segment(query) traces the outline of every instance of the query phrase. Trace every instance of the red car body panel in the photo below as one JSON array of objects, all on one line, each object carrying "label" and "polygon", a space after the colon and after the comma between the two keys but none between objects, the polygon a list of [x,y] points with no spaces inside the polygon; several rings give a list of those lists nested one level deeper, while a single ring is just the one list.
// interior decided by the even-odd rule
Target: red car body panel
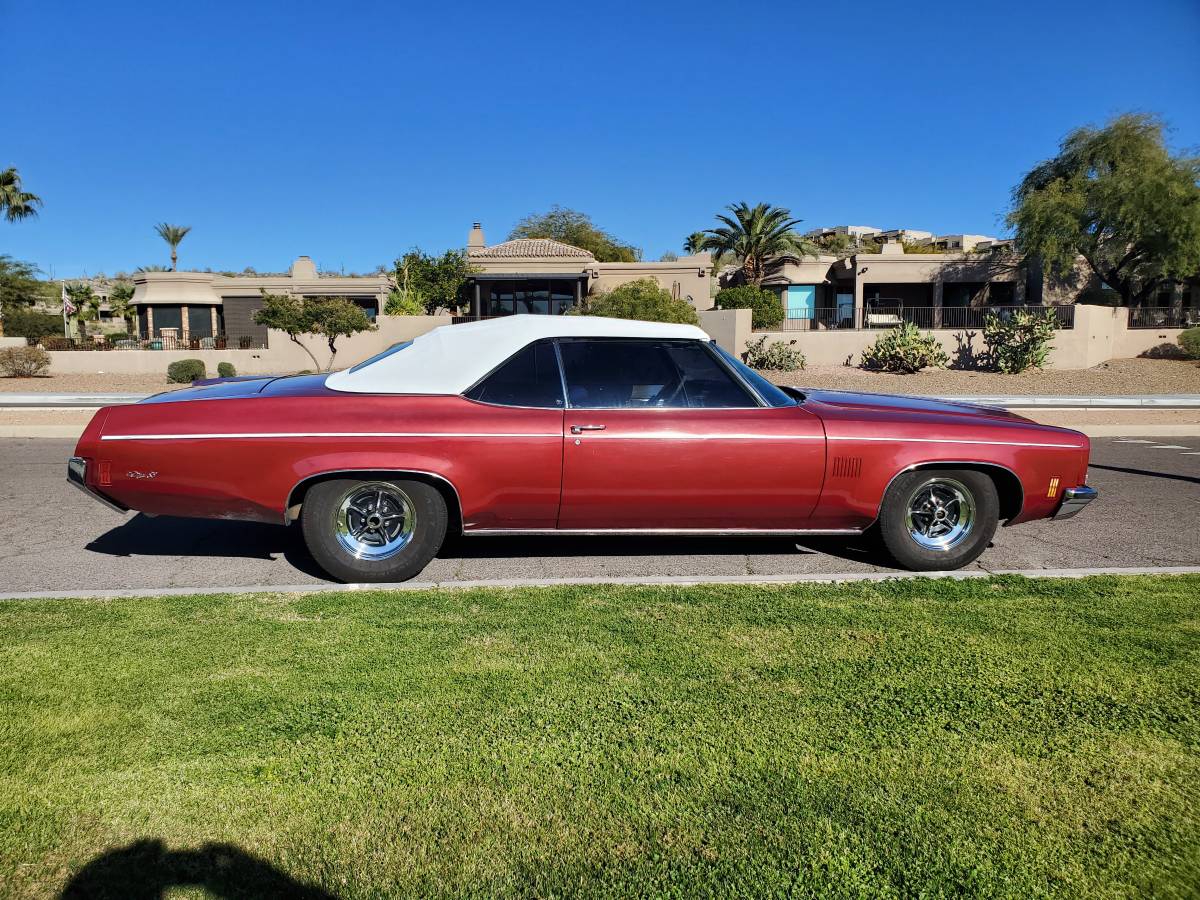
[{"label": "red car body panel", "polygon": [[[658,409],[568,410],[559,527],[566,529],[743,529],[785,530],[805,528],[819,498],[825,473],[825,439],[821,420],[803,407],[759,409]],[[570,434],[571,425],[603,425],[603,430]]]},{"label": "red car body panel", "polygon": [[[560,410],[494,406],[455,396],[347,393],[328,390],[321,375],[278,379],[248,379],[199,387],[99,411],[77,444],[76,455],[87,460],[87,487],[125,507],[156,514],[287,522],[296,487],[313,476],[356,471],[420,472],[451,485],[459,501],[464,531],[687,529],[742,531],[860,530],[873,523],[891,479],[912,467],[945,461],[1008,469],[1020,482],[1022,495],[1010,523],[1053,515],[1064,488],[1084,484],[1090,442],[1079,432],[1043,426],[1002,411],[909,398],[813,392],[798,406],[777,408]],[[603,425],[603,429],[571,433],[571,425]]]}]

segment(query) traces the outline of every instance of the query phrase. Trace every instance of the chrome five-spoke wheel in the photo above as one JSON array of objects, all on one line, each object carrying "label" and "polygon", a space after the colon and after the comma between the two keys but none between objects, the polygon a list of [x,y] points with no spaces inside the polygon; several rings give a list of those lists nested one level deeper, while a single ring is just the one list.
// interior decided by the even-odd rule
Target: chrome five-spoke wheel
[{"label": "chrome five-spoke wheel", "polygon": [[347,582],[374,582],[403,581],[419,573],[436,554],[446,533],[449,512],[444,497],[431,483],[402,478],[384,480],[377,476],[362,479],[334,478],[313,483],[303,494],[300,518],[305,541],[315,561],[330,575]]},{"label": "chrome five-spoke wheel", "polygon": [[414,503],[407,493],[394,484],[378,482],[360,484],[347,491],[336,508],[334,529],[339,544],[357,560],[379,560],[388,558],[401,551],[412,539],[416,525],[416,512]]},{"label": "chrome five-spoke wheel", "polygon": [[963,469],[927,470],[919,469],[902,473],[894,478],[886,491],[878,519],[879,533],[888,551],[901,566],[918,571],[952,570],[963,566],[978,558],[991,541],[998,523],[1000,507],[998,489],[990,476],[980,471]]},{"label": "chrome five-spoke wheel", "polygon": [[946,551],[958,546],[970,535],[975,519],[975,502],[969,489],[959,481],[946,477],[934,477],[919,485],[910,495],[906,505],[905,525],[912,540],[926,550]]}]

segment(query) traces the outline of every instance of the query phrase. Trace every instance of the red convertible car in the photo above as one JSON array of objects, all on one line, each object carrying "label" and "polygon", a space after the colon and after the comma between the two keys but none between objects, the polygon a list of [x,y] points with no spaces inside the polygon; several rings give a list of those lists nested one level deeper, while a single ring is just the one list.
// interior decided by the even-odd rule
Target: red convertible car
[{"label": "red convertible car", "polygon": [[1072,516],[1097,495],[1085,485],[1090,441],[1079,432],[1041,425],[1002,410],[914,398],[778,388],[716,345],[698,327],[587,317],[522,315],[436,329],[347,370],[325,375],[217,380],[97,412],[79,442],[68,472],[70,481],[115,509],[165,515],[241,519],[287,524],[298,520],[313,557],[334,577],[348,581],[397,581],[417,575],[438,551],[448,530],[466,535],[562,534],[855,535],[874,528],[898,563],[914,570],[947,570],[969,564],[986,549],[998,524]]}]

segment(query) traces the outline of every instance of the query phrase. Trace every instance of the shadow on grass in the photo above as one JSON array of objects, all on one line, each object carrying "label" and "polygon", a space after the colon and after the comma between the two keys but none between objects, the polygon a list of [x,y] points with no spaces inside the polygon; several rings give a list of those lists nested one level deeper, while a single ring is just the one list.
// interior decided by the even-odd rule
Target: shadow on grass
[{"label": "shadow on grass", "polygon": [[145,839],[108,852],[93,859],[66,884],[59,896],[61,900],[99,900],[103,898],[130,900],[161,900],[171,888],[200,887],[219,898],[295,898],[299,900],[336,900],[336,895],[299,881],[270,864],[232,845],[206,844],[195,850],[167,850],[162,839]]}]

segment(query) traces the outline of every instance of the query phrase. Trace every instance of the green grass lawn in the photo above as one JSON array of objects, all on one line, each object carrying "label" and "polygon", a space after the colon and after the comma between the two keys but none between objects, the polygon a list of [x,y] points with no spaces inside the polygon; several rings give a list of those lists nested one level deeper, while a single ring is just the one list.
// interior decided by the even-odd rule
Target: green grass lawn
[{"label": "green grass lawn", "polygon": [[565,896],[1197,896],[1200,892],[1200,577],[1052,580],[913,581],[843,586],[557,589],[13,602],[0,605],[0,894],[19,897],[70,896],[144,897],[163,884],[191,884],[180,896]]}]

